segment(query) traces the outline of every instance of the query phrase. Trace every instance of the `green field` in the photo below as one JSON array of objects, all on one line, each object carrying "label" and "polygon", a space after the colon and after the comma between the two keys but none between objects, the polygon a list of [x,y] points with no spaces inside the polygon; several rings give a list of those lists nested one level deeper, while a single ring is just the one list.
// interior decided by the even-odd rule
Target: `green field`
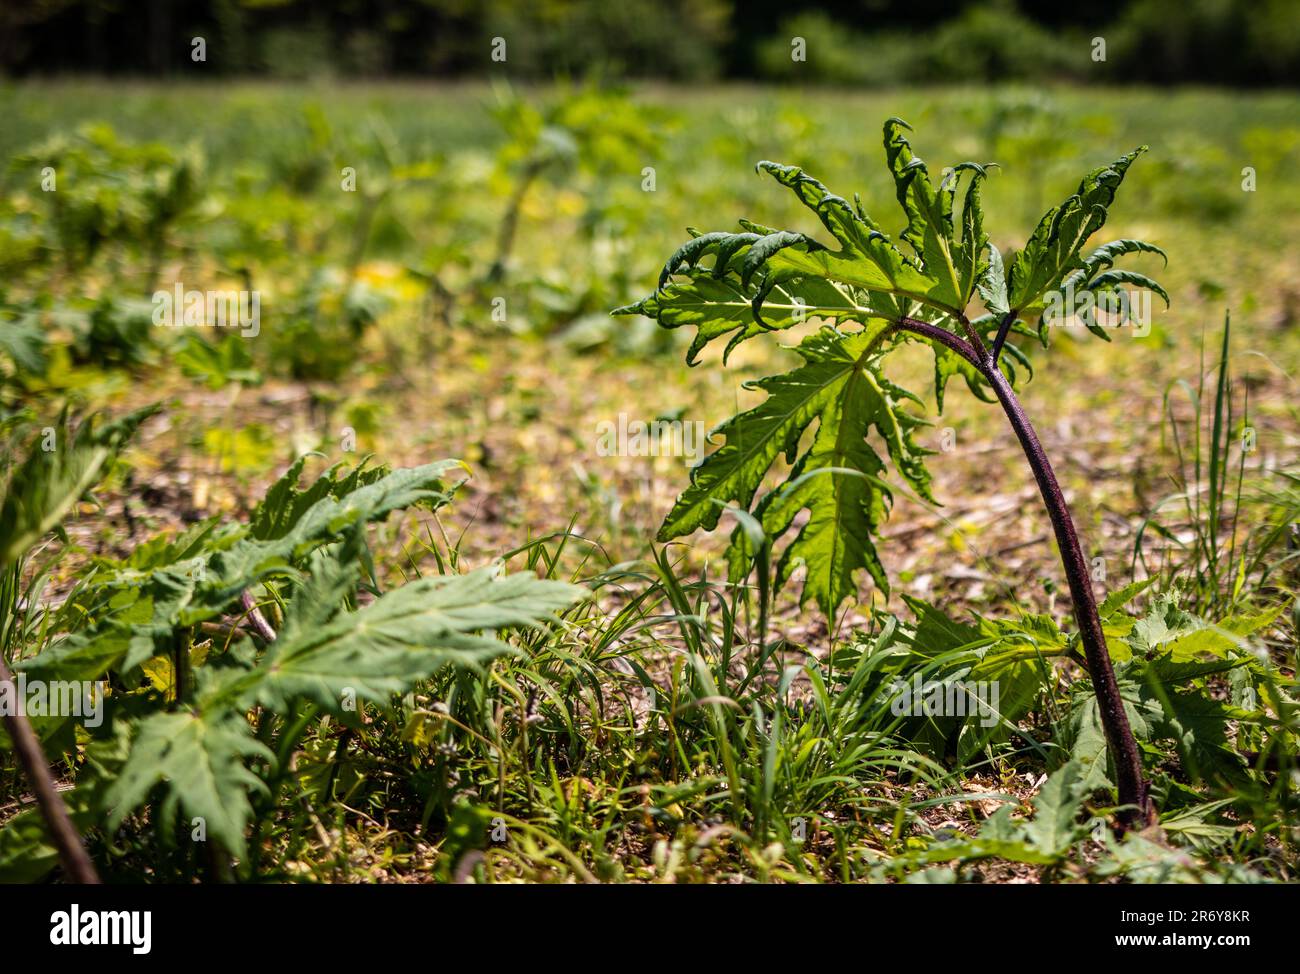
[{"label": "green field", "polygon": [[[174,86],[70,82],[0,87],[0,329],[0,422],[9,474],[66,407],[78,416],[161,404],[54,534],[6,569],[1,650],[21,670],[81,674],[127,616],[178,651],[121,650],[105,668],[113,718],[99,731],[51,720],[37,727],[94,861],[106,878],[345,881],[1102,880],[1294,879],[1297,861],[1295,689],[1300,340],[1300,100],[1293,93],[1032,87],[845,92],[769,88],[495,89],[480,85]],[[1100,599],[1149,576],[1152,584],[1107,625],[1111,645],[1180,646],[1179,664],[1213,662],[1175,693],[1191,710],[1139,710],[1163,829],[1119,838],[1095,829],[1112,804],[1104,771],[1082,783],[1056,773],[1089,737],[1066,586],[1039,496],[999,412],[952,385],[942,417],[929,394],[933,359],[920,345],[903,351],[902,374],[919,394],[937,507],[899,494],[878,542],[892,585],[888,598],[862,573],[859,597],[829,621],[800,601],[797,577],[765,610],[758,581],[728,586],[723,551],[733,524],[666,546],[650,541],[689,476],[682,456],[604,455],[601,424],[666,419],[712,427],[763,397],[742,383],[791,366],[794,333],[746,343],[723,369],[712,347],[695,370],[682,361],[690,336],[608,312],[648,294],[688,228],[734,230],[739,218],[826,236],[811,213],[753,165],[765,158],[802,167],[895,233],[904,223],[883,158],[881,124],[902,117],[931,172],[965,159],[998,163],[983,187],[990,240],[1006,254],[1091,170],[1142,144],[1099,240],[1140,237],[1165,250],[1128,259],[1169,291],[1143,334],[1057,329],[1050,351],[1015,337],[1036,374],[1022,394],[1070,500]],[[346,611],[365,609],[415,579],[462,574],[499,561],[509,573],[572,581],[591,592],[549,624],[482,623],[517,651],[387,686],[341,716],[307,693],[237,699],[257,746],[215,774],[209,797],[167,801],[170,780],[150,780],[130,763],[141,713],[202,714],[205,689],[265,644],[247,630],[253,603],[283,640],[339,618],[295,615],[306,575]],[[304,547],[200,615],[167,617],[146,575],[237,544],[272,484],[304,453],[308,481],[336,463],[410,467],[455,456],[470,476],[450,504],[407,505],[360,537],[328,535],[361,566],[336,592]],[[889,678],[965,666],[974,636],[1020,647],[1032,707],[991,736],[930,720],[900,721],[868,701]],[[41,878],[57,865],[18,769],[0,736],[0,877]],[[258,333],[155,326],[150,295],[173,288],[257,291]],[[201,851],[184,837],[217,795],[225,809],[220,841]],[[1210,449],[1225,316],[1231,321],[1221,448]],[[1227,471],[1226,488],[1207,488],[1207,470]]]}]

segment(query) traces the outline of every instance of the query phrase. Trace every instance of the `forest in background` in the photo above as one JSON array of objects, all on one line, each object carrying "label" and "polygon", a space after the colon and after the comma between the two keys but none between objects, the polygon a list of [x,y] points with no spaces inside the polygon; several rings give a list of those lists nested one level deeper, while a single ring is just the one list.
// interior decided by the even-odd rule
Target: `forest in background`
[{"label": "forest in background", "polygon": [[[1044,78],[1103,84],[1216,84],[1247,87],[1294,85],[1300,78],[1300,5],[1286,0],[1106,0],[1083,5],[1044,0],[1001,0],[970,4],[939,0],[846,0],[788,4],[779,0],[542,0],[40,0],[12,0],[0,7],[0,74],[16,77],[71,73],[133,76],[404,77],[508,77],[546,79],[559,75],[697,81],[723,79],[884,86],[901,83],[1000,82]],[[506,63],[489,57],[493,38],[507,40]],[[201,36],[206,43],[205,61],[192,60],[191,42]],[[793,61],[792,39],[806,41],[807,60]],[[1105,41],[1104,59],[1097,57],[1097,38]]]}]

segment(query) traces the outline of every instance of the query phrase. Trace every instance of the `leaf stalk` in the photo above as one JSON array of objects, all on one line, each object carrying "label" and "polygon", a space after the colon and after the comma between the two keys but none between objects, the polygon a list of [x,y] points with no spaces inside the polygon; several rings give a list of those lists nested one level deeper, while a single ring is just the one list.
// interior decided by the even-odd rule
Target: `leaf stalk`
[{"label": "leaf stalk", "polygon": [[[69,815],[67,808],[58,791],[38,738],[24,713],[4,714],[5,727],[11,740],[20,765],[31,786],[48,834],[57,851],[62,866],[69,879],[79,884],[99,884],[100,880],[96,870]],[[13,675],[4,659],[0,656],[0,682],[13,683]]]}]

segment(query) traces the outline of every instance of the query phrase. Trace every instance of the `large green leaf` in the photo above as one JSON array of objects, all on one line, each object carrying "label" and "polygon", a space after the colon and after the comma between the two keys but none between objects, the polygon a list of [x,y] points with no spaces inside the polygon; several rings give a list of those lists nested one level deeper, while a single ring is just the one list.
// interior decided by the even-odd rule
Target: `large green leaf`
[{"label": "large green leaf", "polygon": [[[356,510],[367,520],[377,520],[392,511],[419,504],[435,508],[445,504],[451,496],[442,486],[442,478],[452,471],[466,469],[459,460],[444,460],[422,466],[391,471],[385,467],[367,467],[364,462],[347,472],[337,463],[304,490],[297,486],[307,455],[298,459],[270,489],[253,514],[250,533],[255,540],[272,540],[284,537],[295,529],[309,536],[316,527],[299,528],[300,524],[316,525],[327,519],[337,518],[339,511]],[[316,506],[327,497],[339,501],[342,507]]]},{"label": "large green leaf", "polygon": [[587,594],[581,588],[524,574],[499,578],[490,568],[464,575],[424,578],[392,591],[360,610],[330,615],[356,581],[350,563],[323,556],[316,558],[312,576],[295,597],[285,627],[260,660],[253,660],[247,644],[232,651],[233,660],[247,661],[242,671],[233,665],[201,674],[197,708],[149,715],[133,727],[126,762],[105,793],[110,828],[115,828],[161,784],[165,791],[159,814],[170,823],[178,808],[205,821],[208,834],[238,856],[244,849],[244,829],[252,814],[249,796],[265,787],[248,762],[273,755],[254,738],[243,713],[256,704],[287,714],[293,701],[301,698],[341,716],[357,698],[383,702],[449,665],[476,666],[512,648],[482,632],[509,627],[538,625]]},{"label": "large green leaf", "polygon": [[[987,236],[984,231],[978,184],[986,175],[985,167],[972,163],[963,163],[949,172],[937,189],[933,186],[926,166],[913,152],[903,132],[911,126],[894,117],[884,124],[884,140],[887,162],[894,176],[898,198],[909,221],[901,236],[921,259],[928,276],[935,281],[928,295],[934,302],[958,310],[964,309],[983,270]],[[964,170],[971,172],[961,220],[961,237],[957,238],[954,218],[955,184]]]},{"label": "large green leaf", "polygon": [[293,601],[298,607],[256,668],[219,688],[210,699],[244,707],[260,704],[281,711],[295,698],[301,697],[339,714],[351,690],[355,697],[383,702],[393,693],[402,692],[450,664],[473,667],[513,650],[508,644],[483,633],[510,627],[539,625],[588,594],[582,588],[525,574],[500,576],[487,567],[465,575],[424,577],[387,593],[362,609],[328,617],[330,610],[350,587],[346,571],[336,563],[322,558],[309,583]]},{"label": "large green leaf", "polygon": [[[975,616],[976,624],[954,620],[938,608],[922,600],[904,594],[903,599],[916,618],[913,628],[900,631],[909,651],[899,678],[907,678],[906,667],[924,669],[927,679],[937,681],[960,681],[977,693],[981,687],[996,687],[997,697],[967,698],[970,705],[964,715],[930,719],[941,730],[944,741],[956,735],[958,759],[965,761],[990,744],[1006,740],[1017,727],[1016,722],[1027,713],[1050,676],[1050,658],[1063,655],[1066,638],[1050,617],[1025,615],[1016,620],[996,620]],[[996,708],[991,717],[983,707]]]},{"label": "large green leaf", "polygon": [[687,354],[687,364],[695,365],[700,352],[715,339],[732,333],[723,356],[724,364],[733,349],[744,341],[770,331],[782,330],[807,320],[859,321],[884,315],[859,299],[848,286],[810,277],[792,278],[764,289],[763,283],[746,285],[734,274],[719,278],[710,269],[689,273],[688,279],[670,283],[638,304],[615,313],[638,313],[654,318],[667,329],[694,325],[696,333]]},{"label": "large green leaf", "polygon": [[1045,214],[1024,247],[1012,260],[1008,274],[1009,301],[1011,308],[1023,314],[1041,309],[1044,294],[1058,285],[1067,274],[1087,267],[1079,252],[1086,243],[1106,222],[1109,207],[1130,165],[1147,147],[1141,146],[1110,164],[1092,171],[1084,177],[1075,193]]},{"label": "large green leaf", "polygon": [[1270,625],[1282,612],[1282,605],[1256,613],[1233,616],[1214,625],[1208,625],[1179,635],[1165,646],[1174,661],[1194,660],[1205,654],[1221,657],[1233,650],[1241,650],[1246,637]]},{"label": "large green leaf", "polygon": [[904,595],[903,600],[914,615],[916,620],[909,639],[911,651],[924,659],[931,659],[960,650],[969,649],[988,644],[989,640],[980,627],[953,619],[934,605],[913,596]]},{"label": "large green leaf", "polygon": [[[883,589],[889,584],[871,538],[890,510],[891,494],[880,479],[886,467],[866,439],[872,430],[879,434],[898,473],[920,494],[929,497],[929,476],[913,433],[924,422],[902,408],[902,403],[913,396],[884,379],[878,372],[879,339],[885,328],[881,325],[844,336],[827,329],[810,336],[796,349],[805,362],[799,369],[753,383],[769,397],[760,405],[727,421],[716,431],[726,442],[694,469],[691,486],[681,495],[658,533],[662,541],[716,525],[725,503],[733,501],[748,509],[769,469],[782,454],[794,463],[783,485],[766,495],[756,511],[768,537],[776,540],[790,529],[799,511],[807,509],[811,515],[781,556],[779,579],[784,583],[800,562],[808,568],[802,599],[812,598],[828,614],[857,591],[855,572],[865,567]],[[807,448],[800,453],[800,440],[815,421],[817,430]]]},{"label": "large green leaf", "polygon": [[105,805],[111,809],[107,823],[109,830],[118,828],[126,816],[145,802],[155,787],[163,783],[167,791],[159,812],[163,821],[173,823],[178,806],[189,816],[203,818],[207,835],[235,855],[242,855],[245,847],[244,830],[252,815],[249,794],[266,789],[260,778],[247,765],[248,759],[272,759],[271,751],[255,739],[244,715],[225,709],[203,712],[186,710],[154,713],[140,720],[132,729],[130,752],[117,778],[105,792]]},{"label": "large green leaf", "polygon": [[1173,743],[1185,771],[1194,783],[1208,779],[1230,784],[1241,779],[1245,763],[1230,744],[1229,731],[1232,722],[1249,718],[1251,714],[1226,702],[1215,699],[1199,688],[1182,690],[1160,685],[1153,680],[1142,687],[1142,702],[1150,723],[1152,740],[1168,740]]},{"label": "large green leaf", "polygon": [[[264,537],[249,537],[193,552],[189,546],[178,549],[183,559],[145,571],[123,570],[116,575],[120,590],[138,589],[138,608],[128,613],[113,614],[97,625],[56,644],[21,666],[33,676],[63,677],[74,661],[81,679],[95,679],[116,665],[127,671],[157,653],[169,652],[173,631],[219,617],[247,589],[275,573],[283,573],[319,547],[341,540],[356,526],[381,520],[391,513],[419,503],[438,507],[450,498],[442,480],[448,471],[461,468],[460,462],[449,460],[362,477],[358,470],[340,479],[331,471],[298,496],[285,489],[255,513],[254,526]],[[301,470],[300,460],[273,493]],[[261,516],[268,508],[275,513]]]}]

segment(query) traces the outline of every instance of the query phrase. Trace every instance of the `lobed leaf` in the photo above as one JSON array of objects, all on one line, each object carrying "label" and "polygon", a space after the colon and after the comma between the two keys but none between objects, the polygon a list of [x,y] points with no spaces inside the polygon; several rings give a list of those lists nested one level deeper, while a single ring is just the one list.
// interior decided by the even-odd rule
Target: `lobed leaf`
[{"label": "lobed leaf", "polygon": [[1008,275],[1009,304],[1019,313],[1038,309],[1043,295],[1059,284],[1068,272],[1086,267],[1079,252],[1093,234],[1104,225],[1110,206],[1130,164],[1148,148],[1141,146],[1107,166],[1098,168],[1084,177],[1075,193],[1045,214],[1024,247],[1012,260]]},{"label": "lobed leaf", "polygon": [[[887,161],[895,180],[897,197],[909,221],[900,237],[910,245],[922,262],[927,274],[934,282],[928,296],[937,304],[960,311],[964,309],[980,276],[987,239],[983,229],[983,218],[978,186],[986,174],[985,167],[972,163],[963,163],[953,169],[937,189],[932,185],[926,165],[914,154],[903,132],[911,127],[900,119],[891,117],[884,125],[884,139]],[[964,170],[972,173],[963,209],[961,241],[956,240],[953,211],[956,184]]]},{"label": "lobed leaf", "polygon": [[272,752],[255,738],[244,715],[226,710],[203,712],[185,711],[150,713],[132,728],[130,752],[116,780],[108,788],[103,799],[110,810],[107,825],[111,831],[119,827],[127,815],[144,803],[157,785],[165,785],[166,794],[158,814],[164,822],[174,822],[178,807],[189,816],[203,819],[208,836],[236,856],[245,853],[244,830],[253,815],[249,794],[267,791],[263,782],[245,763],[251,759],[272,760]]},{"label": "lobed leaf", "polygon": [[[855,573],[863,568],[887,591],[888,582],[871,538],[887,515],[892,497],[881,478],[886,466],[865,439],[872,429],[881,436],[895,469],[917,492],[929,497],[929,476],[922,461],[926,453],[914,442],[913,433],[924,422],[900,407],[911,395],[883,378],[878,371],[879,340],[886,328],[881,324],[847,336],[824,330],[806,339],[796,350],[805,362],[799,369],[752,383],[769,394],[762,404],[725,422],[717,431],[726,442],[693,470],[691,485],[678,500],[659,531],[659,539],[666,541],[700,528],[714,529],[725,504],[732,501],[748,509],[770,467],[783,453],[794,465],[782,486],[766,495],[755,511],[768,538],[775,539],[788,532],[801,509],[811,514],[780,558],[779,583],[788,581],[797,563],[808,567],[801,600],[814,599],[828,615],[857,591]],[[800,439],[816,422],[816,432],[807,449],[800,453]]]},{"label": "lobed leaf", "polygon": [[306,698],[331,713],[342,714],[346,690],[351,689],[357,697],[381,703],[450,665],[475,668],[497,656],[514,652],[509,645],[481,632],[520,626],[537,626],[588,594],[580,587],[523,574],[500,576],[489,567],[464,575],[424,577],[387,593],[363,608],[329,617],[325,607],[337,606],[343,594],[351,590],[350,570],[325,558],[295,602],[306,607],[293,615],[256,668],[220,688],[212,699],[245,708],[258,704],[282,711],[296,698]]}]

